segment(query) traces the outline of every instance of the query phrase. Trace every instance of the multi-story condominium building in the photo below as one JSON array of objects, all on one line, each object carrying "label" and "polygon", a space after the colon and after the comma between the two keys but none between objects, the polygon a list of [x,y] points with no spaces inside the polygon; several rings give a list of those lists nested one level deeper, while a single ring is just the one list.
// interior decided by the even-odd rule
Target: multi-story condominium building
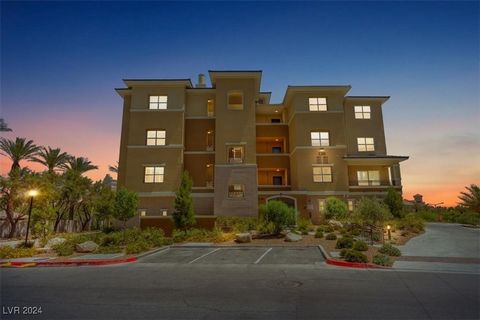
[{"label": "multi-story condominium building", "polygon": [[138,193],[140,201],[140,216],[149,219],[171,215],[174,209],[174,200],[184,169],[189,172],[193,180],[193,196],[195,212],[199,215],[232,216],[255,216],[258,212],[258,205],[273,199],[279,199],[296,208],[300,216],[312,218],[315,223],[321,220],[326,197],[336,196],[345,201],[352,211],[357,199],[365,195],[383,196],[389,186],[401,191],[402,187],[399,163],[409,157],[387,155],[381,106],[390,98],[383,96],[347,96],[350,85],[313,86],[288,86],[282,102],[274,104],[269,101],[271,93],[260,91],[262,71],[209,71],[211,87],[206,87],[204,75],[199,75],[198,84],[194,87],[189,79],[124,79],[127,88],[115,89],[124,100],[118,180],[118,184]]}]

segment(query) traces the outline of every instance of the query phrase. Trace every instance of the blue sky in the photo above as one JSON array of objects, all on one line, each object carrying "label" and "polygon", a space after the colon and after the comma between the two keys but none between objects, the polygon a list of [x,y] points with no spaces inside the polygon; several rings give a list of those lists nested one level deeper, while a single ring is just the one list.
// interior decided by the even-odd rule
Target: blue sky
[{"label": "blue sky", "polygon": [[[198,73],[213,69],[260,69],[264,71],[262,89],[273,92],[273,102],[281,101],[287,84],[351,84],[353,95],[391,95],[391,99],[383,108],[389,154],[408,154],[412,157],[404,166],[404,182],[409,192],[427,193],[444,184],[450,184],[456,188],[480,180],[479,157],[479,55],[479,2],[456,2],[220,2],[1,2],[1,114],[15,131],[12,135],[28,136],[41,144],[58,145],[70,152],[85,155],[100,164],[100,174],[105,174],[107,162],[113,163],[117,159],[121,116],[121,101],[112,88],[122,86],[121,78],[195,78]],[[96,144],[111,146],[107,151],[92,147],[79,138],[79,131],[83,135],[97,137]],[[469,154],[471,159],[456,159],[457,152]],[[49,125],[57,125],[66,132],[60,133]]]}]

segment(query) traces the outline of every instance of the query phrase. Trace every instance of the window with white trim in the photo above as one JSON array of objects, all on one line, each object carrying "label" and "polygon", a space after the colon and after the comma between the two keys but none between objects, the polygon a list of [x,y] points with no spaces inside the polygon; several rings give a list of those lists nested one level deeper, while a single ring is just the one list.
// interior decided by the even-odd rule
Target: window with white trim
[{"label": "window with white trim", "polygon": [[228,158],[228,163],[233,163],[231,164],[239,163],[243,163],[244,161],[244,147],[242,146],[230,146],[227,148]]},{"label": "window with white trim", "polygon": [[378,170],[370,170],[368,171],[357,171],[357,175],[358,185],[361,186],[379,186],[380,184],[380,174]]},{"label": "window with white trim", "polygon": [[145,217],[147,214],[147,210],[145,209],[139,209],[138,212],[139,210],[139,214],[141,217]]},{"label": "window with white trim", "polygon": [[375,150],[374,142],[374,138],[370,137],[358,137],[357,140],[358,151],[360,152],[364,152],[373,151]]},{"label": "window with white trim", "polygon": [[164,181],[164,166],[145,166],[144,175],[144,183],[163,183]]},{"label": "window with white trim", "polygon": [[156,110],[162,110],[167,109],[167,106],[168,96],[149,96],[149,109]]},{"label": "window with white trim", "polygon": [[354,109],[355,115],[355,119],[370,119],[371,117],[371,110],[370,106],[355,106]]},{"label": "window with white trim", "polygon": [[329,132],[322,132],[314,131],[312,132],[311,133],[311,145],[314,146],[328,146],[330,145],[329,140]]},{"label": "window with white trim", "polygon": [[314,167],[313,168],[313,181],[316,182],[328,182],[328,183],[332,182],[332,168],[329,166],[316,166]]},{"label": "window with white trim", "polygon": [[165,145],[166,143],[166,131],[164,130],[147,130],[147,134],[146,143],[147,146],[156,146]]},{"label": "window with white trim", "polygon": [[309,110],[312,111],[327,111],[327,98],[325,97],[309,97]]},{"label": "window with white trim", "polygon": [[233,184],[228,186],[228,197],[231,198],[244,198],[245,194],[245,185],[241,184]]}]

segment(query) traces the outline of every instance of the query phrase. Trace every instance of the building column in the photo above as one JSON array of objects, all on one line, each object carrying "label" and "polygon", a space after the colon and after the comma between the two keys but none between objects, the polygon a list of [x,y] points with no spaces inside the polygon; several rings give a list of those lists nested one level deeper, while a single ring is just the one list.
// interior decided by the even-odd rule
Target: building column
[{"label": "building column", "polygon": [[398,164],[394,164],[391,166],[392,180],[392,185],[395,186],[400,186],[402,185],[401,180],[400,165]]}]

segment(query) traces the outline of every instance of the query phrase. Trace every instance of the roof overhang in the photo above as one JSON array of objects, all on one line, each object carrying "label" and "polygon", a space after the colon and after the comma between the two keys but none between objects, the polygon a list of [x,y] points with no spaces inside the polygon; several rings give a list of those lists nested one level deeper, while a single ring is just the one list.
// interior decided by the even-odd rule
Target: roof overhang
[{"label": "roof overhang", "polygon": [[283,100],[283,104],[287,103],[294,93],[301,93],[322,94],[333,93],[340,94],[344,97],[351,88],[351,85],[302,85],[300,86],[288,86]]},{"label": "roof overhang", "polygon": [[382,104],[386,102],[386,101],[390,99],[390,96],[346,96],[345,99],[346,101],[350,101],[369,102],[379,102]]},{"label": "roof overhang", "polygon": [[131,89],[129,88],[115,88],[115,90],[119,96],[124,97],[131,94]]},{"label": "roof overhang", "polygon": [[190,79],[123,79],[124,82],[129,88],[135,86],[179,86],[188,88],[192,88],[193,87],[192,83]]},{"label": "roof overhang", "polygon": [[216,79],[239,79],[252,78],[258,80],[258,87],[260,84],[262,74],[262,70],[210,70],[208,71],[213,88],[216,86]]},{"label": "roof overhang", "polygon": [[344,156],[343,158],[347,163],[349,165],[390,165],[397,164],[408,159],[408,156]]}]

